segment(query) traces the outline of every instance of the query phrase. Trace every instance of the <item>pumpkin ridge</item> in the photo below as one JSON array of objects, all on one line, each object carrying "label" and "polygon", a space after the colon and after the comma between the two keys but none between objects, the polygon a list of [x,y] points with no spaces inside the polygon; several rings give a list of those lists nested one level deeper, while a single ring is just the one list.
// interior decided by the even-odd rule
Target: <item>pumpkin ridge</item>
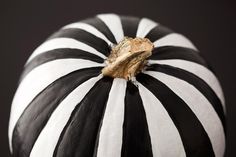
[{"label": "pumpkin ridge", "polygon": [[200,56],[198,52],[192,49],[184,47],[174,46],[165,46],[161,47],[157,47],[152,51],[152,55],[147,59],[154,60],[158,60],[175,59],[179,59],[194,62],[204,66],[208,68],[210,68],[209,67],[205,60]]},{"label": "pumpkin ridge", "polygon": [[[18,120],[15,126],[13,133],[13,147],[14,153],[19,154],[19,156],[29,156],[32,148],[40,133],[46,124],[48,120],[53,112],[65,97],[77,87],[79,86],[88,79],[99,75],[101,68],[88,68],[86,69],[78,70],[70,73],[60,78],[49,85],[34,98],[24,111]],[[53,96],[51,93],[57,91]],[[71,85],[65,85],[69,83]],[[18,143],[20,146],[19,148]]]},{"label": "pumpkin ridge", "polygon": [[174,67],[167,65],[162,65],[154,64],[145,69],[148,71],[155,71],[164,73],[168,75],[173,76],[177,78],[185,81],[192,85],[200,91],[208,100],[209,101],[216,112],[221,121],[222,124],[225,132],[226,134],[225,117],[223,107],[223,106],[219,98],[218,97],[209,85],[203,80],[197,76],[189,72],[179,68]]},{"label": "pumpkin ridge", "polygon": [[104,61],[104,59],[92,53],[77,49],[65,48],[60,48],[56,49],[50,50],[38,55],[25,65],[24,70],[21,76],[20,80],[22,80],[30,71],[39,66],[45,63],[56,60],[61,59],[81,59],[93,61],[97,63],[103,63]]},{"label": "pumpkin ridge", "polygon": [[[99,128],[100,123],[106,104],[108,97],[109,91],[110,91],[113,79],[106,77],[104,77],[96,83],[89,91],[79,104],[76,107],[72,113],[68,121],[61,134],[56,147],[54,151],[54,157],[88,156],[93,156],[93,153],[95,146],[97,136],[97,132]],[[75,129],[79,127],[81,129]],[[99,95],[96,93],[100,93]]]},{"label": "pumpkin ridge", "polygon": [[123,33],[124,31],[124,36],[126,36],[134,38],[136,37],[137,30],[139,25],[139,23],[141,19],[136,17],[128,16],[120,16],[121,21],[122,25]]},{"label": "pumpkin ridge", "polygon": [[112,43],[117,44],[116,40],[113,34],[107,26],[102,20],[97,17],[93,17],[95,18],[91,18],[80,21],[90,25],[94,27],[99,31],[105,35]]},{"label": "pumpkin ridge", "polygon": [[158,25],[156,26],[151,30],[150,29],[149,33],[144,37],[147,38],[152,42],[154,42],[160,39],[165,36],[169,35],[170,34],[174,32],[170,29],[161,25]]},{"label": "pumpkin ridge", "polygon": [[82,29],[74,28],[66,28],[68,29],[63,29],[58,32],[55,33],[46,40],[50,40],[56,38],[71,38],[84,43],[92,47],[98,51],[106,56],[108,56],[110,51],[110,47],[107,43],[107,42],[100,38]]},{"label": "pumpkin ridge", "polygon": [[143,105],[143,104],[138,88],[130,81],[128,81],[127,84],[125,99],[125,111],[124,115],[123,132],[123,140],[121,152],[121,157],[128,157],[132,156],[139,157],[153,157],[153,155],[150,136],[147,122],[146,115]]}]

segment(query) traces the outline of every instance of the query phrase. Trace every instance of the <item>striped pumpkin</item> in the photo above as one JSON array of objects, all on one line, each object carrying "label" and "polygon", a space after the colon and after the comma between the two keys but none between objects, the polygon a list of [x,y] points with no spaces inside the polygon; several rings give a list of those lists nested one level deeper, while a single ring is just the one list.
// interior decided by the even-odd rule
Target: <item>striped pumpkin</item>
[{"label": "striped pumpkin", "polygon": [[[9,126],[9,141],[12,154],[16,157],[127,157],[220,157],[224,156],[225,144],[224,99],[222,90],[216,77],[195,46],[185,37],[147,18],[140,18],[110,14],[100,14],[95,17],[67,25],[55,33],[33,52],[27,62],[12,104]],[[147,59],[148,63],[143,71],[137,74],[131,82],[121,78],[114,78],[101,75],[102,68],[106,65],[105,61],[111,51],[111,47],[121,41],[125,36],[132,37],[148,38],[154,45],[151,56]]]}]

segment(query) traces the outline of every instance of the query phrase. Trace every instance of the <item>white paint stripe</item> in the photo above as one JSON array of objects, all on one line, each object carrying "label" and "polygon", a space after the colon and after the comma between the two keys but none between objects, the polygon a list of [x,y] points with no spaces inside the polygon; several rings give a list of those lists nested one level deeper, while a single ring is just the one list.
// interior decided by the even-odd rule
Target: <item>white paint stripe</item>
[{"label": "white paint stripe", "polygon": [[196,47],[195,47],[191,41],[184,36],[180,34],[174,33],[170,33],[172,34],[169,34],[154,42],[154,46],[156,47],[169,46],[176,46],[188,48],[193,49],[197,51],[198,51]]},{"label": "white paint stripe", "polygon": [[113,45],[113,43],[106,38],[105,35],[98,30],[94,27],[91,25],[85,23],[79,22],[75,23],[73,23],[65,26],[65,27],[62,28],[65,29],[71,29],[69,28],[77,29],[81,29],[90,33],[98,37],[99,38],[100,38],[107,42],[108,45]]},{"label": "white paint stripe", "polygon": [[153,155],[155,157],[172,157],[176,156],[180,157],[184,157],[186,156],[183,144],[180,136],[178,131],[168,113],[163,106],[159,100],[146,88],[140,83],[138,83],[139,90],[143,103],[146,114],[149,131],[151,139]]},{"label": "white paint stripe", "polygon": [[202,93],[197,90],[194,86],[182,80],[172,76],[163,73],[150,71],[145,72],[145,73],[150,75],[164,83],[167,86],[186,103],[194,113],[202,124],[208,135],[212,144],[216,157],[221,157],[224,155],[225,145],[225,137],[223,127],[221,122],[217,114],[211,104],[205,97]]},{"label": "white paint stripe", "polygon": [[158,25],[157,23],[151,20],[146,18],[142,18],[139,23],[136,36],[139,37],[144,38],[152,29]]},{"label": "white paint stripe", "polygon": [[36,49],[32,54],[28,60],[27,63],[33,59],[34,57],[38,55],[46,52],[47,51],[48,51],[60,48],[70,48],[83,50],[91,53],[101,57],[101,58],[106,59],[106,56],[99,52],[97,50],[90,46],[86,44],[71,38],[56,38],[49,40],[45,42]]},{"label": "white paint stripe", "polygon": [[225,105],[225,101],[222,89],[220,84],[217,78],[210,70],[203,66],[199,64],[189,61],[178,59],[169,59],[167,60],[149,60],[148,63],[153,64],[163,64],[168,65],[182,69],[194,74],[199,77],[207,83],[213,90],[221,101],[222,104],[225,112],[226,112]]},{"label": "white paint stripe", "polygon": [[100,74],[98,77],[92,78],[82,84],[72,91],[59,105],[54,111],[51,116],[47,123],[41,132],[34,145],[31,151],[30,156],[31,157],[52,157],[61,133],[63,129],[68,121],[73,110],[84,97],[87,93],[102,76]]},{"label": "white paint stripe", "polygon": [[97,153],[97,157],[120,157],[121,155],[122,141],[123,131],[124,111],[124,104],[126,88],[126,80],[117,78],[115,79],[114,79],[112,87],[109,96],[105,112],[101,129],[99,139],[99,141]]},{"label": "white paint stripe", "polygon": [[124,38],[124,34],[123,29],[120,18],[118,15],[114,14],[100,14],[96,16],[101,19],[107,26],[110,29],[114,36],[117,42],[119,42]]},{"label": "white paint stripe", "polygon": [[101,64],[87,60],[77,59],[59,59],[61,60],[56,60],[49,62],[48,62],[37,67],[27,74],[20,84],[15,94],[12,104],[10,119],[9,128],[9,140],[10,146],[12,141],[12,136],[13,130],[17,121],[25,109],[28,105],[35,97],[38,94],[45,88],[50,84],[59,78],[67,74],[76,70],[92,67],[100,66],[104,66]]}]

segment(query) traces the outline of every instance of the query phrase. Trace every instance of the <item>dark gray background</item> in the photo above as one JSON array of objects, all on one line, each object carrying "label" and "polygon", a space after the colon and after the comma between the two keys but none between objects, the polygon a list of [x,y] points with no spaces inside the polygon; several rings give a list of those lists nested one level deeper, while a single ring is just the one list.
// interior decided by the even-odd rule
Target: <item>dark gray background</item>
[{"label": "dark gray background", "polygon": [[0,87],[1,91],[0,120],[0,157],[10,157],[8,143],[7,132],[11,101],[17,85],[17,81],[22,70],[22,68],[26,60],[35,48],[39,45],[52,33],[63,25],[100,13],[112,12],[125,15],[133,15],[143,17],[148,17],[164,25],[168,26],[174,30],[185,35],[191,39],[214,68],[223,87],[225,94],[228,114],[227,115],[227,144],[226,157],[232,157],[236,156],[236,127],[234,121],[236,118],[236,98],[235,94],[236,88],[235,81],[236,75],[235,70],[236,64],[235,60],[236,54],[236,7],[233,1],[228,0],[224,1],[216,0],[198,0],[194,1],[190,0],[97,0],[79,0],[75,1],[65,0],[41,0],[35,1],[32,0],[18,1],[9,0],[0,4],[0,42],[1,50],[0,54],[1,64],[1,76]]}]

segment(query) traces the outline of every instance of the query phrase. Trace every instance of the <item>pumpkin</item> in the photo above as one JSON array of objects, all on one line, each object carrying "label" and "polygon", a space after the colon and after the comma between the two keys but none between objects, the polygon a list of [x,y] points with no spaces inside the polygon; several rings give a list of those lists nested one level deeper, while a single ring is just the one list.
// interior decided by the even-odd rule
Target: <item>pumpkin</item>
[{"label": "pumpkin", "polygon": [[9,126],[9,141],[12,154],[16,157],[127,157],[209,157],[213,156],[220,157],[224,156],[225,144],[225,103],[223,93],[219,82],[213,71],[202,57],[197,49],[186,37],[171,30],[147,18],[139,18],[128,16],[121,16],[114,14],[100,14],[100,15],[67,25],[51,36],[40,46],[35,50],[26,63],[12,105]]}]

